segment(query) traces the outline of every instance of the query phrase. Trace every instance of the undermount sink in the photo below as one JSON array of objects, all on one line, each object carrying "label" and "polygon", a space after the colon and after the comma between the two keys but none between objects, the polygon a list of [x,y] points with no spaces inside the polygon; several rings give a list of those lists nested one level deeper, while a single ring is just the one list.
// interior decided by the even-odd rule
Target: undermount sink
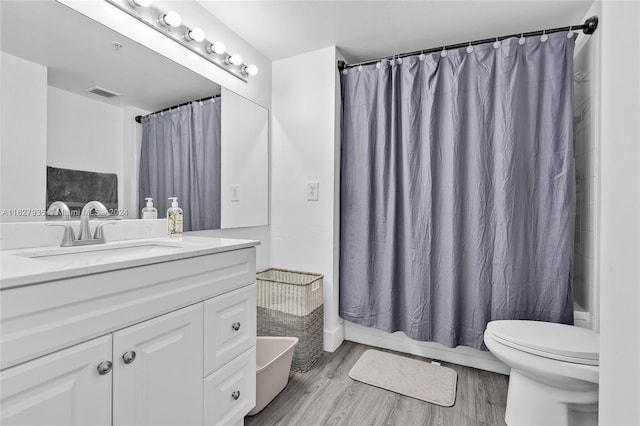
[{"label": "undermount sink", "polygon": [[67,266],[85,266],[130,260],[134,258],[141,258],[173,254],[178,253],[184,250],[184,246],[178,245],[155,243],[138,243],[134,245],[129,244],[125,245],[111,245],[71,248],[60,248],[16,254],[20,256],[53,262]]}]

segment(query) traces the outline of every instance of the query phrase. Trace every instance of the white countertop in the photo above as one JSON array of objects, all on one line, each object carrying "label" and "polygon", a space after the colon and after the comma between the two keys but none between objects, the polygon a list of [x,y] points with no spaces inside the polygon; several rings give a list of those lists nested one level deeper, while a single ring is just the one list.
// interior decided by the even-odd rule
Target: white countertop
[{"label": "white countertop", "polygon": [[[184,236],[179,238],[160,237],[111,242],[87,246],[62,248],[57,246],[4,250],[0,251],[0,291],[14,287],[27,285],[140,266],[241,249],[259,245],[261,241],[219,238]],[[64,261],[65,258],[72,258],[74,254],[103,251],[99,256],[82,255],[80,260]],[[141,246],[151,247],[148,251],[138,250]]]}]

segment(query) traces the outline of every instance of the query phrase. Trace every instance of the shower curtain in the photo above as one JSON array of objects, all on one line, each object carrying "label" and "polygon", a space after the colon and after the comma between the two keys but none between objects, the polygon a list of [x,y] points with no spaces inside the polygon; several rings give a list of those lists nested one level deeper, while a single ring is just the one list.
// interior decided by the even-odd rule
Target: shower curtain
[{"label": "shower curtain", "polygon": [[410,339],[438,342],[450,347],[465,345],[484,350],[483,335],[487,321],[501,319],[528,319],[572,324],[571,249],[574,172],[572,122],[572,81],[574,38],[564,33],[551,34],[546,42],[532,36],[521,46],[516,38],[504,40],[498,49],[491,44],[476,46],[471,54],[462,49],[440,54],[423,55],[350,69],[341,75],[343,110],[341,169],[340,314],[345,320],[391,332],[402,330]]},{"label": "shower curtain", "polygon": [[190,231],[220,228],[221,154],[221,99],[216,99],[196,102],[166,111],[149,115],[142,119],[142,140],[139,179],[139,203],[140,209],[146,205],[145,197],[152,197],[160,219],[166,217],[166,211],[170,205],[169,197],[175,196],[184,212],[183,223],[184,231]]}]

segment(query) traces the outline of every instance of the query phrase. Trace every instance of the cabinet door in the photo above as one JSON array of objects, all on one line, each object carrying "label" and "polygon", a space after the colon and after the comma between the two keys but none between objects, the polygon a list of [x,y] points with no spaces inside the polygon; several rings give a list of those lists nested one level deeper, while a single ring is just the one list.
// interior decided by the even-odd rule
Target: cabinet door
[{"label": "cabinet door", "polygon": [[201,425],[203,413],[203,309],[201,303],[147,321],[114,333],[113,348],[114,369],[113,376],[113,425]]},{"label": "cabinet door", "polygon": [[[111,414],[112,372],[111,368],[112,344],[111,335],[94,339],[90,341],[8,369],[0,373],[0,388],[1,424],[5,426],[14,425],[111,425]],[[101,375],[98,368],[99,364],[103,370]]]}]

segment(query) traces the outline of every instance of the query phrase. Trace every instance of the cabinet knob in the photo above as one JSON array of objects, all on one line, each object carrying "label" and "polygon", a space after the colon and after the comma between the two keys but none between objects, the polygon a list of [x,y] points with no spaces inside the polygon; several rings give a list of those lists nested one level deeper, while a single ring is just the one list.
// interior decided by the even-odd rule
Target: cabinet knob
[{"label": "cabinet knob", "polygon": [[236,322],[232,324],[232,328],[234,331],[238,331],[239,330],[241,326],[240,322]]},{"label": "cabinet knob", "polygon": [[135,360],[136,356],[136,352],[134,351],[128,351],[123,354],[122,357],[125,364],[129,364],[133,362]]},{"label": "cabinet knob", "polygon": [[109,373],[111,371],[112,367],[112,362],[110,361],[105,361],[100,363],[97,367],[97,369],[100,375],[105,375]]},{"label": "cabinet knob", "polygon": [[234,400],[238,400],[240,396],[240,392],[241,391],[237,390],[232,393],[232,397]]}]

